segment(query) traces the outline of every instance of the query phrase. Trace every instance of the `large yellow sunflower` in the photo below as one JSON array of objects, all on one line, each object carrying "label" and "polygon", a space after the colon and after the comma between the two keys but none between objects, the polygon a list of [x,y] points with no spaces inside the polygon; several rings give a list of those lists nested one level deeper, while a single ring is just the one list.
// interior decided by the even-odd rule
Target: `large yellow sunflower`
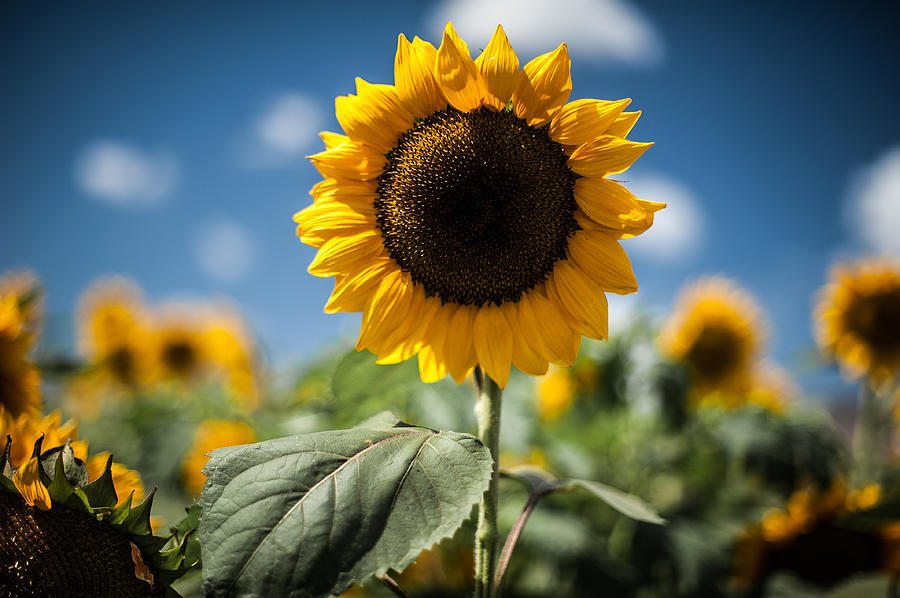
[{"label": "large yellow sunflower", "polygon": [[814,322],[818,343],[825,354],[836,359],[846,375],[856,378],[868,375],[876,386],[894,379],[900,369],[900,260],[885,258],[872,258],[836,265],[831,271],[829,283],[819,292],[819,300],[815,311]]},{"label": "large yellow sunflower", "polygon": [[701,280],[686,288],[679,294],[674,312],[665,324],[659,338],[660,350],[670,358],[685,363],[691,371],[693,395],[699,398],[704,392],[740,390],[748,388],[751,374],[764,334],[759,309],[754,299],[729,280],[717,276]]},{"label": "large yellow sunflower", "polygon": [[325,179],[312,189],[313,205],[295,215],[300,239],[319,250],[308,271],[316,276],[335,277],[336,286],[325,312],[363,312],[357,350],[366,348],[378,355],[381,363],[396,363],[417,354],[422,379],[430,383],[450,373],[458,383],[478,364],[503,388],[512,364],[528,374],[543,375],[551,362],[566,367],[574,361],[582,336],[607,337],[607,305],[604,292],[631,293],[638,289],[629,260],[617,240],[646,231],[662,204],[640,200],[608,176],[626,170],[650,145],[625,139],[640,113],[623,111],[630,101],[568,100],[572,88],[566,44],[521,66],[500,25],[482,54],[476,60],[448,22],[440,47],[400,35],[395,62],[395,85],[377,85],[357,79],[357,95],[336,98],[336,114],[345,134],[322,133],[326,151],[309,157]]}]

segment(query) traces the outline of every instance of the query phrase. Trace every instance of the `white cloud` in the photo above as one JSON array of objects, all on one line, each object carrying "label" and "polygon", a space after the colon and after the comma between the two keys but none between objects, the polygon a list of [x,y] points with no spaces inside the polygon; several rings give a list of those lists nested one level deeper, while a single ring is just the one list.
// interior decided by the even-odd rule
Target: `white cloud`
[{"label": "white cloud", "polygon": [[160,150],[153,152],[145,151],[130,143],[116,140],[97,140],[86,146],[75,161],[75,180],[86,194],[116,205],[154,205],[172,191],[177,184],[179,176],[178,162],[170,153]]},{"label": "white cloud", "polygon": [[255,260],[255,247],[246,229],[238,223],[230,219],[221,218],[207,224],[198,234],[195,245],[195,257],[202,271],[211,278],[221,282],[230,283],[238,282],[248,274]]},{"label": "white cloud", "polygon": [[662,58],[663,44],[660,36],[653,24],[636,8],[626,0],[496,0],[487,3],[482,0],[443,0],[430,15],[429,24],[435,35],[434,39],[439,43],[446,22],[451,21],[458,32],[467,42],[473,54],[486,45],[498,23],[502,24],[514,48],[523,60],[552,50],[562,42],[567,42],[570,53],[586,60],[644,66],[657,64]]},{"label": "white cloud", "polygon": [[859,238],[871,249],[878,252],[900,254],[900,175],[900,146],[895,146],[884,153],[870,166],[856,176],[851,188],[847,202],[848,215]]},{"label": "white cloud", "polygon": [[647,174],[629,178],[625,183],[628,189],[638,197],[647,200],[666,203],[668,207],[656,213],[653,226],[633,241],[626,240],[628,251],[662,262],[671,262],[688,257],[699,248],[703,237],[704,219],[697,200],[689,189],[681,183],[659,174]]},{"label": "white cloud", "polygon": [[241,149],[241,161],[250,167],[258,168],[283,166],[291,163],[306,153],[317,140],[325,118],[321,106],[309,96],[295,92],[286,92],[276,97],[266,104],[253,124],[249,137]]}]

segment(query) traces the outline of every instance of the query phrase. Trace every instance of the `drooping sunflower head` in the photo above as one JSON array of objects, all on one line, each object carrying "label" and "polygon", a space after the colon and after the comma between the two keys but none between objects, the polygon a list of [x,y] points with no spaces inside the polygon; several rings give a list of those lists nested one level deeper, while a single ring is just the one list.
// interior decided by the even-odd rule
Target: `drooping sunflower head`
[{"label": "drooping sunflower head", "polygon": [[14,415],[40,409],[39,374],[29,355],[34,346],[35,336],[27,329],[26,314],[21,308],[20,298],[14,294],[0,295],[0,406]]},{"label": "drooping sunflower head", "polygon": [[900,263],[896,259],[873,258],[835,265],[831,272],[829,282],[819,293],[819,300],[815,310],[815,327],[818,344],[824,353],[837,361],[846,375],[853,377],[869,376],[875,385],[893,380],[900,370]]},{"label": "drooping sunflower head", "polygon": [[826,588],[864,572],[876,570],[894,570],[898,560],[897,526],[875,527],[871,531],[840,525],[840,518],[852,513],[877,507],[881,499],[881,488],[877,484],[850,491],[842,480],[837,480],[825,491],[809,486],[800,488],[791,495],[783,507],[768,510],[760,521],[746,528],[738,539],[735,556],[736,560],[733,581],[736,585],[747,588],[763,585],[768,577],[777,571],[788,571],[812,584]]},{"label": "drooping sunflower head", "polygon": [[202,472],[208,459],[207,454],[215,449],[230,446],[253,443],[257,440],[253,429],[247,424],[241,421],[231,420],[208,420],[201,423],[195,431],[193,443],[185,457],[182,468],[182,481],[186,490],[192,495],[199,496],[207,477]]},{"label": "drooping sunflower head", "polygon": [[625,139],[640,113],[623,111],[630,101],[568,100],[572,87],[566,44],[521,66],[500,26],[476,60],[448,22],[439,49],[418,38],[399,36],[394,85],[374,85],[357,78],[357,95],[336,98],[336,114],[345,134],[322,133],[326,151],[309,157],[325,179],[312,189],[314,204],[295,215],[300,239],[319,250],[308,271],[317,276],[335,277],[336,285],[325,312],[363,312],[358,348],[378,354],[380,363],[396,363],[418,354],[421,378],[432,382],[450,373],[458,383],[478,364],[503,387],[512,363],[528,374],[543,375],[551,363],[566,367],[574,361],[582,335],[607,337],[606,292],[629,293],[638,289],[629,261],[617,240],[646,231],[662,204],[640,200],[607,176],[625,171],[650,145]]},{"label": "drooping sunflower head", "polygon": [[764,335],[759,308],[751,297],[728,279],[711,277],[699,281],[684,289],[677,299],[675,309],[665,324],[659,338],[660,350],[671,359],[685,363],[691,372],[693,389],[698,393],[746,388],[752,365],[758,353]]},{"label": "drooping sunflower head", "polygon": [[[154,536],[150,516],[153,492],[138,504],[139,493],[144,493],[137,474],[113,463],[111,456],[100,456],[104,462],[98,467],[84,461],[72,444],[48,445],[46,436],[34,442],[32,454],[17,468],[8,459],[8,452],[0,456],[0,508],[4,515],[0,520],[0,568],[4,573],[1,585],[6,595],[33,597],[52,595],[103,596],[163,596],[172,582],[195,565],[199,547],[189,545],[189,539],[174,533],[167,537]],[[192,516],[178,525],[184,528]]]},{"label": "drooping sunflower head", "polygon": [[140,288],[130,280],[115,276],[100,279],[91,284],[80,298],[77,317],[78,333],[77,343],[80,351],[106,378],[125,387],[135,387],[145,379],[148,358],[147,351],[147,313]]}]

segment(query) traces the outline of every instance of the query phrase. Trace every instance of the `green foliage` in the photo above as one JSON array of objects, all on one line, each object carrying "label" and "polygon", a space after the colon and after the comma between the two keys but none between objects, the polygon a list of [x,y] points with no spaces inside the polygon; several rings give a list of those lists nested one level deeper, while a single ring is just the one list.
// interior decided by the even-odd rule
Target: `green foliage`
[{"label": "green foliage", "polygon": [[424,549],[453,533],[468,516],[488,485],[492,464],[491,456],[479,440],[467,434],[434,431],[380,418],[368,421],[364,427],[290,437],[213,451],[204,472],[209,477],[200,502],[203,511],[198,532],[203,551],[204,592],[210,596],[271,596],[322,597],[343,592],[355,582],[363,582],[392,568],[402,570]]},{"label": "green foliage", "polygon": [[525,467],[503,472],[507,476],[520,481],[526,484],[533,499],[537,499],[545,495],[556,491],[580,489],[584,490],[624,515],[638,521],[656,524],[662,524],[666,522],[660,516],[640,498],[599,482],[574,478],[558,479],[547,472],[534,467]]}]

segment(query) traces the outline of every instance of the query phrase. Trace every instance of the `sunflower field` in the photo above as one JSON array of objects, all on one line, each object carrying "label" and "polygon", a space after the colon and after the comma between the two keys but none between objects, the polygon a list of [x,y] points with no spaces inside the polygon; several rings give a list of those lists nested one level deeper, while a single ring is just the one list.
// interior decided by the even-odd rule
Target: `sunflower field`
[{"label": "sunflower field", "polygon": [[[163,300],[139,277],[109,272],[80,287],[76,301],[61,310],[41,274],[29,264],[0,274],[0,596],[368,597],[781,598],[900,596],[900,254],[883,251],[832,259],[813,300],[799,296],[810,331],[806,351],[787,366],[774,356],[775,319],[739,278],[710,271],[683,278],[664,310],[644,306],[614,319],[612,302],[655,285],[629,257],[679,205],[676,198],[633,190],[629,175],[655,139],[638,100],[583,98],[573,48],[561,39],[531,60],[520,59],[502,24],[476,46],[446,20],[435,43],[400,33],[393,56],[393,79],[371,83],[341,72],[334,131],[324,131],[306,164],[317,172],[309,195],[294,206],[295,249],[308,248],[307,284],[323,279],[331,290],[315,298],[326,314],[355,314],[353,332],[329,339],[297,359],[276,358],[254,324],[259,315],[217,292]],[[818,375],[851,391],[842,401],[823,401],[805,380]],[[301,309],[279,325],[291,336],[312,334]],[[233,235],[212,258],[226,262]]]}]

